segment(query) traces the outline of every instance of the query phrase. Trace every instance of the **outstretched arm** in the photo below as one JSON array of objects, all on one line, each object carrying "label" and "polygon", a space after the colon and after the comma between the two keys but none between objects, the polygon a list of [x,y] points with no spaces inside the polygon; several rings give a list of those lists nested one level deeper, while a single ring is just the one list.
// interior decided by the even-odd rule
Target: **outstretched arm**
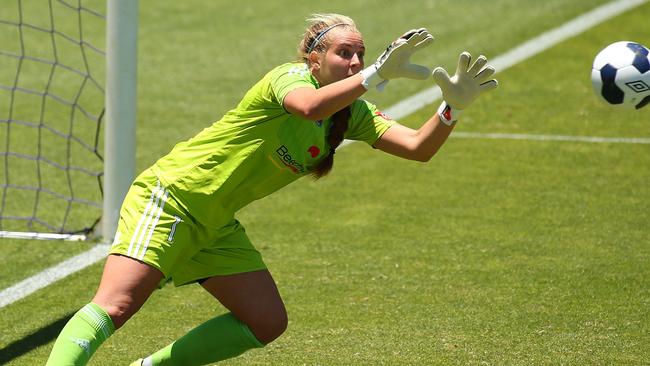
[{"label": "outstretched arm", "polygon": [[368,90],[362,84],[363,79],[360,73],[331,84],[316,89],[304,87],[297,88],[289,92],[284,99],[284,107],[289,113],[311,121],[317,121],[328,117],[352,103]]},{"label": "outstretched arm", "polygon": [[[399,78],[425,79],[429,77],[431,71],[423,66],[410,63],[410,58],[414,52],[418,51],[431,44],[433,38],[425,28],[409,30],[395,41],[391,43],[379,57],[376,62],[354,75],[321,87],[317,89],[309,88],[298,88],[293,90],[285,97],[283,106],[288,111],[293,114],[309,120],[319,120],[330,116],[352,103],[372,87],[382,90],[390,79]],[[349,54],[352,50],[343,45],[341,49],[332,49],[336,57],[347,57],[357,57]],[[354,60],[360,60],[360,57]]]},{"label": "outstretched arm", "polygon": [[438,114],[436,113],[417,130],[398,124],[392,126],[375,142],[374,147],[393,155],[407,159],[425,162],[430,160],[444,143],[455,126],[448,126],[440,121]]},{"label": "outstretched arm", "polygon": [[475,63],[471,65],[471,56],[468,52],[464,52],[460,55],[456,74],[451,78],[443,68],[436,68],[433,73],[433,77],[441,89],[444,100],[435,114],[417,130],[400,125],[395,125],[388,129],[374,145],[378,149],[397,156],[412,160],[423,161],[429,161],[444,143],[451,132],[462,111],[467,107],[479,96],[486,91],[494,89],[498,86],[498,82],[491,78],[496,70],[491,66],[487,66],[487,59],[483,56],[479,56]]}]

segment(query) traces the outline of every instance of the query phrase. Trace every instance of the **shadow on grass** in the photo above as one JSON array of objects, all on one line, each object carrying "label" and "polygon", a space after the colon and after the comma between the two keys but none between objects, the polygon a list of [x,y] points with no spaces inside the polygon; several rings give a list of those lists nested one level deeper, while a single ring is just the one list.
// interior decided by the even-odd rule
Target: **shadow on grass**
[{"label": "shadow on grass", "polygon": [[37,348],[38,347],[48,343],[56,338],[69,319],[74,315],[74,312],[64,315],[64,316],[28,335],[8,345],[7,347],[0,349],[0,365],[6,364],[10,361],[19,357]]}]

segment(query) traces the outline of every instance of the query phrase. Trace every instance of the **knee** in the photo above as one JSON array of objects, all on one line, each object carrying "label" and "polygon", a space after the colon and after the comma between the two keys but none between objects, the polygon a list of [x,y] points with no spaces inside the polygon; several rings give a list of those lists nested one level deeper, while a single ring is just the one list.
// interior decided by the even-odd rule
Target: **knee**
[{"label": "knee", "polygon": [[283,309],[282,311],[276,314],[270,321],[269,327],[271,331],[271,336],[269,340],[264,343],[270,343],[270,342],[276,339],[285,332],[288,326],[288,317],[286,311]]},{"label": "knee", "polygon": [[98,299],[94,299],[93,302],[100,306],[107,313],[111,319],[116,330],[123,326],[137,311],[139,309],[135,309],[133,302],[127,300],[117,301],[102,301]]},{"label": "knee", "polygon": [[274,311],[264,312],[256,317],[247,324],[255,336],[261,343],[266,344],[270,343],[284,333],[288,325],[288,319],[286,311],[283,306],[282,308]]}]

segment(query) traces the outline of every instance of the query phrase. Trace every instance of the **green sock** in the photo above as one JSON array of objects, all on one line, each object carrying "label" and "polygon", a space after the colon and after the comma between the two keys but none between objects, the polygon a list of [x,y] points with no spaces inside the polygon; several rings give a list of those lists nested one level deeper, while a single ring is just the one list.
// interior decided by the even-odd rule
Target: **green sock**
[{"label": "green sock", "polygon": [[111,319],[105,311],[99,306],[93,303],[89,303],[79,310],[66,324],[59,335],[50,354],[46,366],[73,366],[85,365],[95,351],[114,331],[114,325]]},{"label": "green sock", "polygon": [[247,326],[234,317],[230,312],[212,319],[198,326],[171,344],[148,357],[144,360],[143,365],[167,366],[183,366],[204,365],[235,357],[250,349],[263,347]]}]

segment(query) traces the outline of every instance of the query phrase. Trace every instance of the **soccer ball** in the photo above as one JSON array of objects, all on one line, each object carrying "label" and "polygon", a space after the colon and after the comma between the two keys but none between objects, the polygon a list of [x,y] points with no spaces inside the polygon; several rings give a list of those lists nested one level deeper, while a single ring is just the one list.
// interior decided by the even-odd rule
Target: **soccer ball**
[{"label": "soccer ball", "polygon": [[614,42],[606,47],[597,54],[594,60],[591,75],[593,87],[596,93],[602,100],[611,105],[640,109],[650,103],[650,53],[648,48],[638,43],[627,41]]}]

